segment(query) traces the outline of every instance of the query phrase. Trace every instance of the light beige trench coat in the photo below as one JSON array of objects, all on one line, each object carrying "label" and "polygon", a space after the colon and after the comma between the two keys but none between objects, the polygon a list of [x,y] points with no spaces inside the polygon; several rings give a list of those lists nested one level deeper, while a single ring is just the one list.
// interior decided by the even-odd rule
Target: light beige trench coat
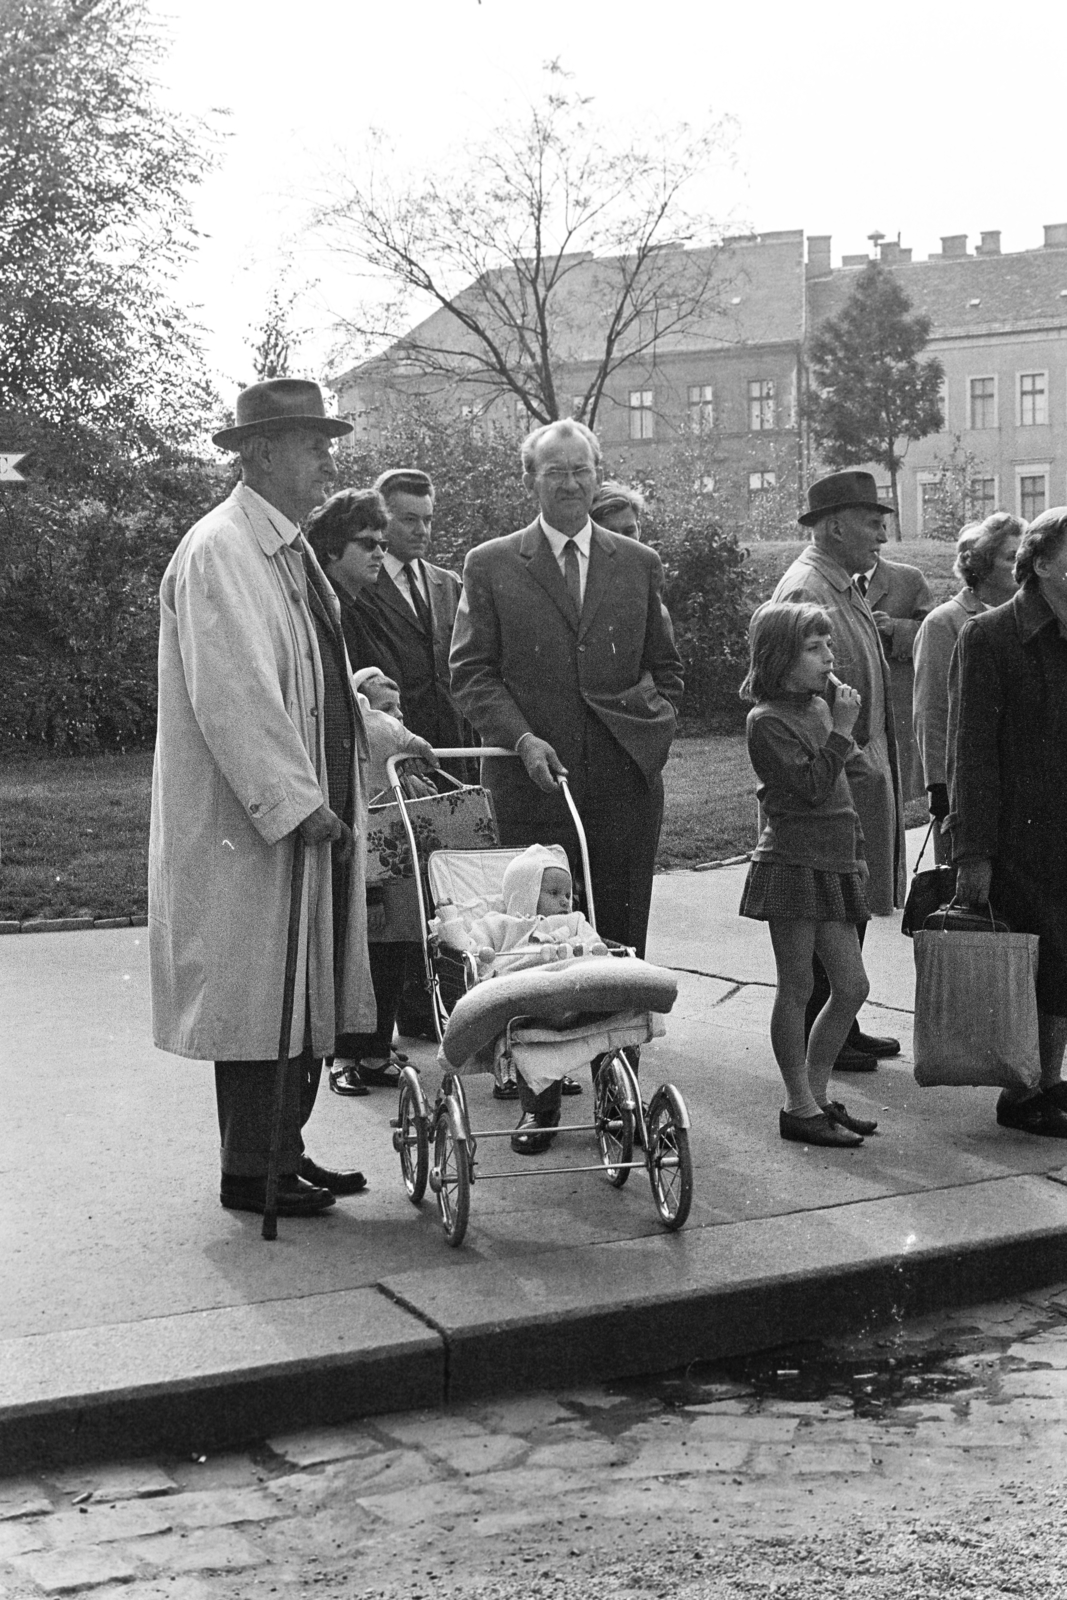
[{"label": "light beige trench coat", "polygon": [[[272,518],[266,503],[241,486],[186,534],[169,564],[161,586],[158,731],[154,765],[149,863],[149,931],[153,1032],[157,1047],[178,1055],[207,1060],[271,1060],[278,1050],[293,849],[291,834],[326,799],[322,669],[301,556],[282,536],[292,525]],[[364,735],[358,712],[359,748],[353,761],[356,853],[351,864],[347,933],[339,1004],[335,1004],[329,844],[307,848],[290,1052],[302,1049],[307,993],[314,1053],[331,1054],[336,1030],[371,1032],[376,1016],[366,949]]]},{"label": "light beige trench coat", "polygon": [[847,573],[814,546],[807,547],[781,578],[771,598],[776,602],[810,602],[825,608],[831,619],[835,675],[861,693],[862,707],[852,734],[857,749],[845,767],[864,838],[870,876],[866,893],[873,914],[888,915],[904,901],[906,869],[903,812],[888,666],[870,609]]}]

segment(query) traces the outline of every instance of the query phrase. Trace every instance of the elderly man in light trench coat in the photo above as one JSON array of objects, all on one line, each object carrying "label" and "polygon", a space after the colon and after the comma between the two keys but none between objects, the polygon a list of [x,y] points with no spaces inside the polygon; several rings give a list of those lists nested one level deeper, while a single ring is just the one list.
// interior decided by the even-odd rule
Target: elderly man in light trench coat
[{"label": "elderly man in light trench coat", "polygon": [[[782,576],[772,596],[773,602],[809,602],[821,606],[830,616],[836,675],[860,693],[863,707],[852,734],[857,748],[845,768],[863,833],[869,872],[867,894],[871,911],[886,916],[904,902],[905,854],[903,811],[889,672],[875,620],[853,578],[872,567],[886,538],[883,519],[891,510],[878,502],[874,476],[862,471],[844,471],[817,480],[808,491],[809,507],[799,520],[812,529],[812,542]],[[873,1071],[879,1057],[898,1054],[898,1040],[865,1034],[855,1022],[836,1062],[837,1070]],[[807,1030],[830,994],[828,980],[816,956],[813,993],[807,1012]]]},{"label": "elderly man in light trench coat", "polygon": [[235,426],[214,435],[215,444],[241,452],[242,482],[185,536],[169,564],[161,586],[158,731],[153,780],[149,875],[149,929],[154,1039],[163,1051],[215,1062],[222,1154],[221,1204],[233,1209],[263,1211],[274,1069],[277,1058],[294,836],[300,830],[307,850],[280,1171],[279,1214],[308,1216],[365,1187],[363,1175],[323,1170],[305,1154],[300,1131],[311,1111],[323,1057],[332,1054],[335,1031],[372,1032],[376,1012],[367,957],[362,775],[367,749],[362,717],[352,689],[336,600],[297,523],[326,496],[335,478],[330,439],[351,431],[348,424],[327,417],[316,384],[280,379],[253,385],[238,397]]}]

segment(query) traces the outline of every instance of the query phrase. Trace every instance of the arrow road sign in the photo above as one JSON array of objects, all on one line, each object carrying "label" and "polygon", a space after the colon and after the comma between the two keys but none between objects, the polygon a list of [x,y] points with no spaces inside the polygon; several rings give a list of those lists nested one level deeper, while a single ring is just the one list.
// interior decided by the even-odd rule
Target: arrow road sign
[{"label": "arrow road sign", "polygon": [[18,463],[24,458],[26,451],[16,453],[0,453],[0,482],[21,483],[26,481],[24,475],[16,470]]}]

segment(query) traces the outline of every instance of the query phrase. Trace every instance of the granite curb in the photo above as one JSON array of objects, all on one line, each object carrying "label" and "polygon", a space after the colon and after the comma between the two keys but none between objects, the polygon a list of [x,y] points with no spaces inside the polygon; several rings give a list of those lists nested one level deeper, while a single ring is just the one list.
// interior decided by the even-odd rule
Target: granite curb
[{"label": "granite curb", "polygon": [[0,935],[24,933],[72,932],[96,930],[107,930],[148,926],[147,914],[116,917],[95,917],[91,915],[62,918],[31,918],[20,921],[15,919],[0,920]]},{"label": "granite curb", "polygon": [[675,1235],[667,1252],[658,1238],[577,1247],[542,1264],[458,1260],[384,1278],[367,1288],[0,1341],[0,1458],[7,1472],[128,1454],[216,1450],[246,1445],[281,1431],[337,1425],[406,1407],[435,1408],[532,1389],[578,1386],[729,1357],[753,1349],[753,1328],[761,1348],[858,1331],[877,1322],[1038,1289],[1067,1276],[1067,1191],[1061,1174],[1021,1176],[726,1225],[691,1237]]}]

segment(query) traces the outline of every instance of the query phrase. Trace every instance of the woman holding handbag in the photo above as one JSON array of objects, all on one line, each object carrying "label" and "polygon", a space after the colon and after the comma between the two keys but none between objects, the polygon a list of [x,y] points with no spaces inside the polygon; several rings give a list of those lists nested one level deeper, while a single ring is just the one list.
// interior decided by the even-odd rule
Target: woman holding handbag
[{"label": "woman holding handbag", "polygon": [[1061,1079],[1067,1032],[1067,830],[1064,826],[1064,796],[1067,791],[1067,506],[1044,511],[1021,537],[1014,566],[1019,588],[1011,602],[977,616],[962,630],[951,663],[949,686],[949,828],[957,874],[957,899],[967,904],[991,904],[1014,930],[1040,937],[1036,989],[1040,1054],[1040,1088],[1001,1093],[995,1114],[1000,1125],[1033,1134],[1067,1139],[1067,1086]]},{"label": "woman holding handbag", "polygon": [[1005,512],[995,512],[980,523],[967,525],[959,534],[954,572],[964,585],[957,595],[931,611],[919,628],[914,643],[913,727],[933,822],[935,861],[941,866],[950,860],[950,845],[941,827],[949,812],[946,762],[949,666],[959,633],[972,616],[1011,600],[1016,590],[1014,566],[1018,544],[1027,524]]}]

